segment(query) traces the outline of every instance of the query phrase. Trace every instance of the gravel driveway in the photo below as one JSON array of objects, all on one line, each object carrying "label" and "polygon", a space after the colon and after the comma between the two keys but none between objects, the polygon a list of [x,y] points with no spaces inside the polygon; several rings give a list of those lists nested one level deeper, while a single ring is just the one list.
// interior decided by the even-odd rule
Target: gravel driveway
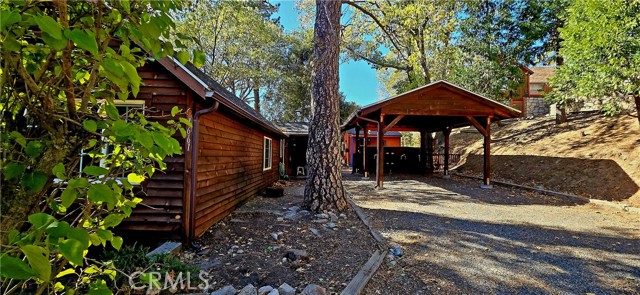
[{"label": "gravel driveway", "polygon": [[[381,191],[372,190],[374,182],[345,174],[345,185],[356,202],[365,209],[375,227],[390,241],[400,244],[406,251],[401,263],[407,271],[426,285],[427,293],[442,294],[640,294],[640,215],[590,204],[582,204],[560,198],[530,192],[499,187],[489,190],[479,189],[479,181],[458,178],[446,179],[412,176],[386,176],[385,188]],[[380,290],[369,290],[370,293],[387,294],[404,294],[401,287],[383,284]]]}]

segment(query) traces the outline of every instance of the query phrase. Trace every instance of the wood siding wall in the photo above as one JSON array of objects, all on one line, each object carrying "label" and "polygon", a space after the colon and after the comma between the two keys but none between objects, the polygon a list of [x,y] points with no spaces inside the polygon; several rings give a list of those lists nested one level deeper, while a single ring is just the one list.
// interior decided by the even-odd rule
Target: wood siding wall
[{"label": "wood siding wall", "polygon": [[[185,146],[186,140],[178,133],[175,137],[180,143],[184,154],[166,158],[167,169],[163,171],[156,171],[152,178],[143,183],[142,205],[138,205],[130,218],[125,219],[118,230],[136,231],[136,235],[141,232],[162,232],[165,238],[181,238],[183,234],[183,202],[185,183]],[[176,105],[189,115],[192,108],[193,102],[191,90],[187,88],[169,72],[157,63],[151,63],[137,70],[144,83],[135,99],[144,100],[147,109],[145,115],[150,120],[154,120],[163,123],[170,119],[171,109]],[[185,116],[190,119],[190,115]]]},{"label": "wood siding wall", "polygon": [[[261,131],[220,112],[214,112],[200,117],[196,183],[195,222],[195,237],[201,236],[210,226],[229,214],[240,204],[278,179],[279,146],[280,138]],[[272,141],[272,168],[263,172],[263,145],[264,136],[270,137]]]}]

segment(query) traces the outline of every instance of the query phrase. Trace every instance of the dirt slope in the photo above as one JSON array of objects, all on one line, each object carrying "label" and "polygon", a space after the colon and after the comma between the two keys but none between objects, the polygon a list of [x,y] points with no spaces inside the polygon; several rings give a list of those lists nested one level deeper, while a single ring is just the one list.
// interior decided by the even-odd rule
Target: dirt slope
[{"label": "dirt slope", "polygon": [[[554,118],[548,117],[518,121],[502,126],[492,125],[492,175],[494,179],[532,186],[541,186],[548,189],[599,199],[618,201],[640,208],[640,127],[636,118],[628,116],[612,117],[605,117],[597,113],[576,113],[569,117],[570,123],[559,126],[555,125]],[[476,132],[466,132],[462,131],[451,136],[452,153],[461,153],[460,165],[455,169],[460,173],[478,176],[482,174],[482,136]]]}]

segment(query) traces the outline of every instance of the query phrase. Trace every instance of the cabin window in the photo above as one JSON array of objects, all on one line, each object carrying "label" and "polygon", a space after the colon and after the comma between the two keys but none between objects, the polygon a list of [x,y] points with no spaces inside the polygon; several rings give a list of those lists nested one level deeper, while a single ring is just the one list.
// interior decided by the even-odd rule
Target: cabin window
[{"label": "cabin window", "polygon": [[[128,122],[132,120],[136,120],[138,118],[134,115],[139,112],[144,113],[145,100],[128,100],[126,101],[115,101],[116,107],[120,115],[125,115],[124,120]],[[106,166],[104,159],[97,161],[93,158],[100,155],[93,155],[81,150],[78,168],[80,173],[86,166],[94,165],[102,167]],[[107,155],[114,152],[116,148],[120,148],[113,145],[109,144],[104,146],[100,152],[104,155]],[[119,167],[122,171],[118,177],[126,177],[128,173],[126,167]]]},{"label": "cabin window", "polygon": [[264,137],[263,154],[263,171],[268,170],[272,168],[272,139],[267,137]]}]

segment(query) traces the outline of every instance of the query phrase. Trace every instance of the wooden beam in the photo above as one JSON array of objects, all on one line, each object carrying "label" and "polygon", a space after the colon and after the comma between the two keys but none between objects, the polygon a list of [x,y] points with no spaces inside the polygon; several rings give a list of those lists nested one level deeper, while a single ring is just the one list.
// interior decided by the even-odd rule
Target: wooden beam
[{"label": "wooden beam", "polygon": [[363,131],[363,140],[364,138],[362,158],[364,177],[368,177],[368,172],[367,157],[368,137],[368,124],[365,123]]},{"label": "wooden beam", "polygon": [[384,128],[383,133],[386,133],[388,131],[398,123],[404,116],[405,115],[399,115],[393,120]]},{"label": "wooden beam", "polygon": [[349,158],[352,162],[352,174],[355,174],[357,170],[358,153],[359,143],[359,138],[360,128],[357,124],[355,127],[355,133],[356,131],[355,138],[354,149],[349,151],[352,154],[348,156],[350,157]]},{"label": "wooden beam", "polygon": [[485,127],[486,133],[484,137],[484,169],[483,182],[484,188],[491,188],[491,184],[490,180],[491,176],[490,151],[491,140],[490,131],[491,121],[491,117],[486,117],[486,125]]},{"label": "wooden beam", "polygon": [[378,125],[377,136],[377,167],[376,172],[377,186],[378,190],[383,188],[384,166],[384,131],[383,133],[384,127],[384,115],[380,115],[380,121]]},{"label": "wooden beam", "polygon": [[[487,131],[474,117],[470,116],[466,116],[466,117],[471,123],[482,135],[486,137],[487,135]],[[491,117],[486,117],[489,118]]]},{"label": "wooden beam", "polygon": [[450,139],[450,135],[452,128],[450,127],[446,127],[443,131],[443,132],[445,139],[445,143],[444,162],[443,175],[448,177],[449,173],[449,167]]},{"label": "wooden beam", "polygon": [[420,168],[419,172],[424,174],[427,165],[427,161],[426,142],[426,133],[427,133],[424,128],[420,129]]}]

